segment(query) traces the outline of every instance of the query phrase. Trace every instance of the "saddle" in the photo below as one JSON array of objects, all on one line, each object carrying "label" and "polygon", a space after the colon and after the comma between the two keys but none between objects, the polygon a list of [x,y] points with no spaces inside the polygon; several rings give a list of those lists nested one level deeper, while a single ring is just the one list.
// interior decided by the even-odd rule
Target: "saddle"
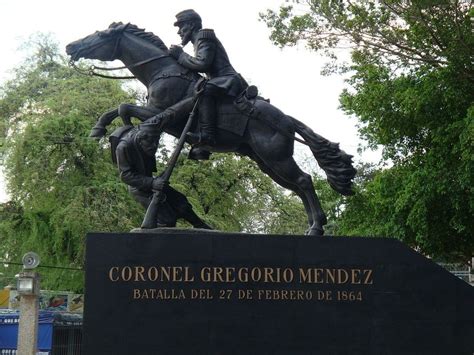
[{"label": "saddle", "polygon": [[217,103],[216,112],[217,115],[216,120],[216,127],[220,129],[228,131],[238,135],[243,136],[247,127],[248,121],[251,117],[254,117],[256,113],[255,106],[255,100],[264,98],[258,97],[258,91],[257,87],[252,85],[246,88],[237,98],[225,97]]},{"label": "saddle", "polygon": [[[224,97],[216,104],[216,126],[218,129],[227,131],[243,137],[250,118],[256,114],[255,105],[255,100],[264,98],[258,97],[258,91],[257,87],[252,85],[246,88],[237,98],[228,97]],[[208,160],[210,156],[211,152],[202,147],[192,147],[188,155],[188,159],[199,160]],[[196,125],[195,130],[200,128]]]}]

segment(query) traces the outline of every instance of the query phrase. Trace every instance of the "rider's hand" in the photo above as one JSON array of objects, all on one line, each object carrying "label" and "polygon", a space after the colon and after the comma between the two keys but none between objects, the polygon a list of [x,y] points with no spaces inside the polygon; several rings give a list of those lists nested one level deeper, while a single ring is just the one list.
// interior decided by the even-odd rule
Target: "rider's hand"
[{"label": "rider's hand", "polygon": [[177,45],[172,45],[169,50],[169,54],[176,59],[178,59],[183,52],[183,48],[181,46]]},{"label": "rider's hand", "polygon": [[166,182],[162,177],[155,177],[152,183],[152,190],[158,191],[162,191],[164,187],[168,185],[169,184],[167,180]]}]

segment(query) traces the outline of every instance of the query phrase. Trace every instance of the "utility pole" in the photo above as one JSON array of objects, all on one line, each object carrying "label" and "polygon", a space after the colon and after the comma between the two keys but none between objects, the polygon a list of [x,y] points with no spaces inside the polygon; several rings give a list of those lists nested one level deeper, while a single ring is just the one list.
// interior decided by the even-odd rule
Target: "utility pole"
[{"label": "utility pole", "polygon": [[39,265],[40,258],[36,253],[30,252],[23,256],[23,271],[17,277],[17,289],[20,296],[20,310],[19,327],[17,353],[23,355],[36,355],[37,351],[38,331],[39,301],[40,285],[39,286],[40,276],[34,269]]}]

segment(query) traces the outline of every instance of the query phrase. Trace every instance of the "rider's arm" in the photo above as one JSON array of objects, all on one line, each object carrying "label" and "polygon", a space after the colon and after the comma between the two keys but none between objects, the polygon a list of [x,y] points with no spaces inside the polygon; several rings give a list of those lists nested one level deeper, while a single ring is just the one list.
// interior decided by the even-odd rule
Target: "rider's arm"
[{"label": "rider's arm", "polygon": [[123,182],[127,184],[140,190],[147,191],[152,190],[153,177],[144,175],[144,174],[138,172],[136,168],[130,162],[134,160],[129,155],[126,144],[121,143],[117,146],[116,151],[117,165],[120,172],[120,177]]},{"label": "rider's arm", "polygon": [[178,63],[194,71],[201,72],[208,72],[210,67],[212,64],[215,56],[216,50],[216,44],[214,32],[211,30],[201,30],[198,37],[195,48],[195,55],[194,57],[184,52],[179,56]]}]

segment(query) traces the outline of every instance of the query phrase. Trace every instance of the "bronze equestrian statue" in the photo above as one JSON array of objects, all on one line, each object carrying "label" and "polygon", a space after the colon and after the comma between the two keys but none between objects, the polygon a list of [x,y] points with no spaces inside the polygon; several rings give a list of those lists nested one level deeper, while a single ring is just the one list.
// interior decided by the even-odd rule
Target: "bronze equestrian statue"
[{"label": "bronze equestrian statue", "polygon": [[[323,227],[327,221],[313,186],[311,176],[302,171],[293,159],[294,139],[309,146],[319,165],[326,173],[328,182],[333,189],[344,195],[352,195],[352,181],[356,172],[352,165],[352,157],[340,149],[338,144],[331,142],[312,131],[309,127],[292,117],[285,114],[265,100],[261,98],[249,87],[236,97],[232,90],[219,97],[216,107],[215,131],[208,140],[206,128],[194,126],[195,134],[186,137],[189,144],[202,143],[202,147],[215,152],[232,152],[249,157],[256,162],[262,171],[270,176],[276,183],[292,191],[300,197],[304,205],[308,218],[309,227],[307,235],[320,235],[324,233]],[[148,88],[147,104],[143,107],[130,104],[122,104],[117,108],[102,114],[91,133],[91,137],[103,137],[106,133],[106,127],[117,117],[121,117],[125,125],[131,124],[131,117],[135,117],[143,122],[148,120],[160,123],[166,133],[180,137],[194,102],[194,95],[197,83],[202,78],[194,71],[178,62],[191,59],[178,49],[169,50],[159,37],[132,24],[112,23],[107,30],[97,32],[69,44],[66,50],[72,61],[84,58],[106,61],[121,60],[134,76]],[[219,82],[228,80],[227,75],[214,77],[209,71],[211,77],[204,87],[204,91],[210,87],[214,78]],[[180,28],[183,42],[194,33],[202,31],[198,26],[188,33]],[[214,36],[205,35],[206,40],[213,41],[215,47],[218,39]],[[231,81],[240,76],[232,69]],[[177,15],[177,25],[184,24]],[[201,117],[199,121],[203,124],[207,118]],[[241,80],[242,89],[246,87],[245,81]],[[215,100],[213,93],[201,97],[211,96]],[[302,139],[294,137],[297,132]]]}]

